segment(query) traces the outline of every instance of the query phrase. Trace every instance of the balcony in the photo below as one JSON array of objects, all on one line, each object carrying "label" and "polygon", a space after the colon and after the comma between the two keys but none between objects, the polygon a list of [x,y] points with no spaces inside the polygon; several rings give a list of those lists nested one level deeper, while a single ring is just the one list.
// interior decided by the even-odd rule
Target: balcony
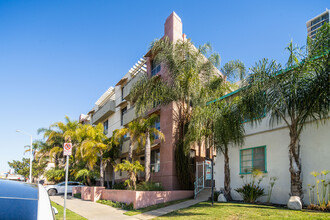
[{"label": "balcony", "polygon": [[121,152],[122,154],[127,153],[128,153],[130,144],[130,140],[128,139],[125,140],[125,142],[124,140],[121,148]]},{"label": "balcony", "polygon": [[133,78],[124,86],[122,95],[124,96],[121,98],[126,99],[129,95],[130,91],[133,85],[141,78],[142,74],[140,73],[139,73]]},{"label": "balcony", "polygon": [[128,109],[126,113],[123,116],[123,125],[127,125],[127,124],[135,119],[136,119],[135,109],[134,107],[129,109]]},{"label": "balcony", "polygon": [[110,100],[105,104],[97,111],[95,113],[92,117],[92,120],[93,124],[97,124],[101,122],[103,120],[107,118],[112,114],[115,112],[115,102],[114,100]]}]

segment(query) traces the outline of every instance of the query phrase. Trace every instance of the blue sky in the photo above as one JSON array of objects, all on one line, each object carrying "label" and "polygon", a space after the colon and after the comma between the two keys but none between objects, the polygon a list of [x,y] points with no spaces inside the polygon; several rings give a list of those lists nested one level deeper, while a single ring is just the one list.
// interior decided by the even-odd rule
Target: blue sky
[{"label": "blue sky", "polygon": [[54,122],[63,120],[65,115],[77,120],[80,113],[87,113],[93,106],[95,102],[109,87],[114,85],[146,52],[151,41],[162,36],[165,19],[174,10],[182,19],[184,32],[197,45],[209,42],[221,56],[223,64],[232,59],[240,59],[249,67],[263,57],[275,59],[282,63],[286,62],[287,55],[284,49],[291,39],[300,45],[306,45],[306,21],[330,7],[329,1],[314,0],[310,1],[188,1],[105,1],[68,0],[62,1],[0,0],[0,116],[0,171],[8,169],[7,161],[21,159],[24,155],[24,146],[29,144],[29,137],[15,132],[18,129],[31,133],[35,139],[41,139],[37,134],[37,128],[47,127]]}]

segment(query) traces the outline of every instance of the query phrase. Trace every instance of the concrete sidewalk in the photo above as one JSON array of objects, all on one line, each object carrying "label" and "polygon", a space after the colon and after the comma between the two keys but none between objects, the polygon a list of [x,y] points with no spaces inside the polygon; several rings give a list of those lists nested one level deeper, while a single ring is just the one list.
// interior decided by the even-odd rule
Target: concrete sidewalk
[{"label": "concrete sidewalk", "polygon": [[[67,209],[68,209],[90,220],[94,220],[115,219],[124,219],[122,220],[131,219],[129,220],[138,219],[133,216],[132,217],[122,214],[126,211],[109,206],[89,201],[86,201],[69,196],[68,195],[67,204]],[[50,196],[50,199],[54,202],[62,206],[64,206],[64,195],[59,195],[57,196]]]}]

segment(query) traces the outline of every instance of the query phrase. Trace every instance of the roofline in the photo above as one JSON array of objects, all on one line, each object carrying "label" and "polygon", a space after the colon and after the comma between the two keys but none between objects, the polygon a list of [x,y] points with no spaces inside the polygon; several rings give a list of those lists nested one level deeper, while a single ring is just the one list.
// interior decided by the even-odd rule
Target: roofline
[{"label": "roofline", "polygon": [[321,14],[318,15],[311,19],[306,22],[306,24],[319,17],[327,13],[330,13],[330,10],[328,9],[326,9],[326,11],[321,13]]}]

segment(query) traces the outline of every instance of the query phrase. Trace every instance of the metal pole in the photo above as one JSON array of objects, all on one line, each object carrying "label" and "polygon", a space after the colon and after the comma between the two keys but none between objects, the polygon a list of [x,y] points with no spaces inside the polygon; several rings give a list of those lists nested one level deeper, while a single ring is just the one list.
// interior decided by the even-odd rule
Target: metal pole
[{"label": "metal pole", "polygon": [[66,159],[66,167],[65,182],[65,187],[64,202],[64,206],[63,219],[65,220],[66,218],[66,208],[67,192],[68,177],[69,161],[69,157],[67,154]]},{"label": "metal pole", "polygon": [[32,183],[32,159],[33,155],[32,150],[32,134],[30,137],[30,165],[29,178],[29,182]]},{"label": "metal pole", "polygon": [[213,159],[211,159],[211,163],[212,167],[211,171],[212,173],[212,179],[211,183],[212,187],[212,196],[211,194],[212,200],[212,205],[213,207],[214,199],[214,189],[213,178],[214,180],[213,171]]},{"label": "metal pole", "polygon": [[204,170],[205,172],[205,161],[203,161],[203,189],[204,189],[205,175]]}]

